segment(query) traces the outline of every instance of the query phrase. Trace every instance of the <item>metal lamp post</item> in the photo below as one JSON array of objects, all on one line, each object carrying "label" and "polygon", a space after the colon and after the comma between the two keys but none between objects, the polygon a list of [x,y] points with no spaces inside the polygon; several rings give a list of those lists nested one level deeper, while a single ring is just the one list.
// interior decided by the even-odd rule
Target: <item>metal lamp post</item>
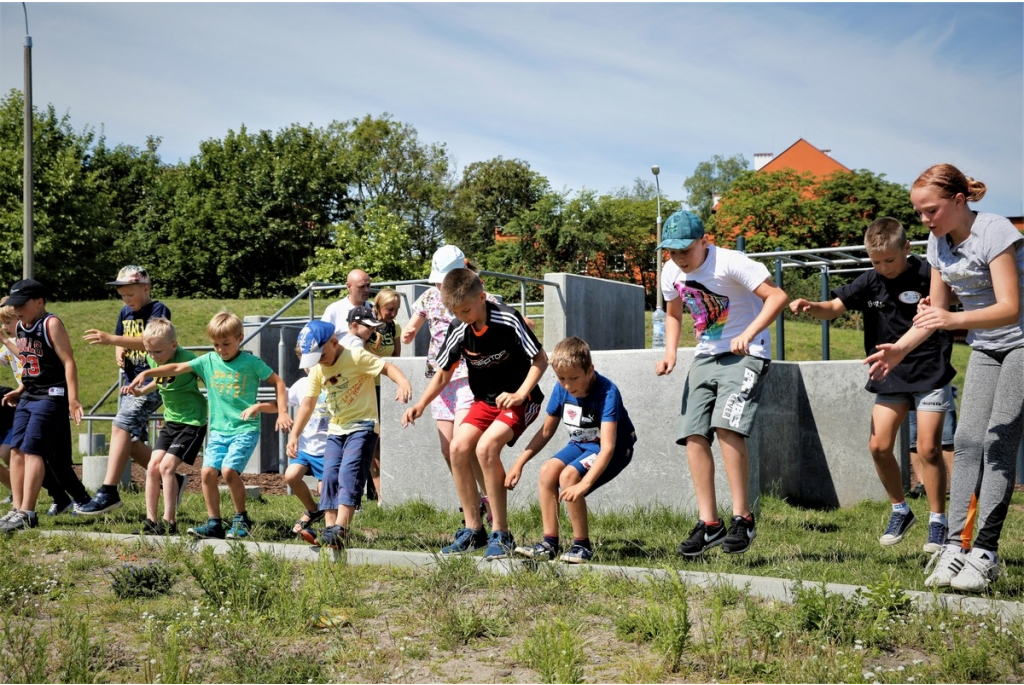
[{"label": "metal lamp post", "polygon": [[660,206],[660,184],[659,179],[660,167],[654,164],[651,169],[656,181],[657,195],[657,210],[655,259],[656,259],[656,307],[658,310],[663,309],[664,302],[661,287],[661,278],[662,266],[661,251],[657,246],[662,242],[662,218]]},{"label": "metal lamp post", "polygon": [[31,62],[32,40],[28,29],[27,9],[23,1],[22,4],[25,17],[24,70],[25,89],[24,94],[24,126],[23,209],[23,279],[33,278],[34,272],[33,213],[33,130]]}]

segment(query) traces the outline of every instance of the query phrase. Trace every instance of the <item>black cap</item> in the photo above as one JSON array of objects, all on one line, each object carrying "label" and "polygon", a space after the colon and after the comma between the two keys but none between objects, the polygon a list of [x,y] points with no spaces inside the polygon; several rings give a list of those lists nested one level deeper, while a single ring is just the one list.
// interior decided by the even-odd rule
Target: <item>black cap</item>
[{"label": "black cap", "polygon": [[371,307],[363,305],[355,307],[348,312],[347,319],[347,323],[359,323],[371,327],[376,327],[382,324],[375,316]]},{"label": "black cap", "polygon": [[45,298],[45,287],[39,282],[32,279],[26,279],[17,282],[11,287],[9,295],[0,304],[0,306],[21,306],[34,299]]}]

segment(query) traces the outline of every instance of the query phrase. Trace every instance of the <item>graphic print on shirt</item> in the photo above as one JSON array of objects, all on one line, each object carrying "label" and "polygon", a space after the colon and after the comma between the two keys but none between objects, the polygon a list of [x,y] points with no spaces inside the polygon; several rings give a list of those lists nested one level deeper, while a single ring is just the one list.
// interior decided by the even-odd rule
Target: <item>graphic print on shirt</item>
[{"label": "graphic print on shirt", "polygon": [[342,414],[344,409],[356,401],[365,383],[373,383],[373,376],[361,374],[353,378],[338,374],[324,379],[324,388],[331,386],[331,390],[327,396],[327,402],[330,415],[335,416]]},{"label": "graphic print on shirt", "polygon": [[216,369],[213,372],[213,376],[211,384],[220,396],[237,398],[245,394],[247,378],[244,373]]},{"label": "graphic print on shirt", "polygon": [[570,442],[587,443],[600,441],[600,435],[601,417],[597,409],[566,403],[563,407],[563,422],[567,429]]},{"label": "graphic print on shirt", "polygon": [[713,293],[698,282],[689,282],[675,284],[676,289],[691,315],[694,323],[695,337],[699,340],[720,340],[728,319],[729,309],[729,297]]},{"label": "graphic print on shirt", "polygon": [[[123,321],[123,337],[134,338],[141,338],[147,322],[145,319],[128,319]],[[132,366],[145,365],[146,351],[134,349],[126,348],[125,357],[125,366]]]}]

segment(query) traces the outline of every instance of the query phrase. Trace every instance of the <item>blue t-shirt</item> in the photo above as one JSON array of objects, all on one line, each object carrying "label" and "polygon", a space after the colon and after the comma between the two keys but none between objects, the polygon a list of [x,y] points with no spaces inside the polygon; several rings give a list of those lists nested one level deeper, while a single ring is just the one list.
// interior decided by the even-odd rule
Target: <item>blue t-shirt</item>
[{"label": "blue t-shirt", "polygon": [[559,383],[555,383],[547,408],[549,416],[560,417],[567,428],[570,442],[583,443],[600,443],[601,423],[606,422],[617,422],[616,451],[630,447],[637,442],[634,427],[624,406],[617,386],[611,381],[595,371],[595,379],[587,395],[581,398],[572,397]]},{"label": "blue t-shirt", "polygon": [[[114,335],[135,338],[141,338],[145,327],[150,319],[156,317],[171,318],[171,312],[163,303],[154,300],[146,304],[136,312],[126,305],[120,311]],[[144,350],[127,349],[124,358],[124,371],[129,383],[140,373],[149,368]]]}]

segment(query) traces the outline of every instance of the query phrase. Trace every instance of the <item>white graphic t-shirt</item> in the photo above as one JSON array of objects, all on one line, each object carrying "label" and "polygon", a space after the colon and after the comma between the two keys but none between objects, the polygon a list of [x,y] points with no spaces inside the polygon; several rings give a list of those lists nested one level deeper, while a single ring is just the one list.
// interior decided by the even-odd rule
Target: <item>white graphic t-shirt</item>
[{"label": "white graphic t-shirt", "polygon": [[[769,276],[768,268],[739,252],[709,245],[707,257],[701,267],[690,273],[684,273],[671,259],[663,264],[661,289],[666,302],[680,298],[693,318],[697,355],[716,355],[729,352],[731,340],[743,332],[761,311],[764,302],[753,293]],[[750,355],[770,360],[770,335],[767,329],[757,335],[749,345]]]}]

